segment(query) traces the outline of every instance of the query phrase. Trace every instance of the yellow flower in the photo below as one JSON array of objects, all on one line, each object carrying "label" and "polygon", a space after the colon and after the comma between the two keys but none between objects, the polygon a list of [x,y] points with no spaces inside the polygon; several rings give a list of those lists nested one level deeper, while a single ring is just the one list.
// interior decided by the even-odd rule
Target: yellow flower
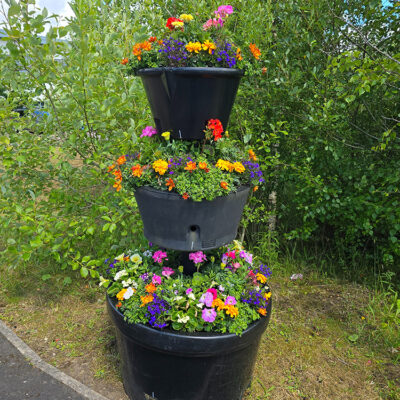
[{"label": "yellow flower", "polygon": [[199,53],[199,50],[200,52],[202,48],[202,44],[199,42],[189,42],[185,47],[187,51],[192,52]]},{"label": "yellow flower", "polygon": [[217,49],[216,48],[216,45],[212,42],[211,42],[207,39],[202,45],[202,49],[209,52],[209,54],[212,54],[213,50]]},{"label": "yellow flower", "polygon": [[153,169],[161,175],[164,175],[168,168],[168,162],[161,159],[157,159],[159,160],[154,161],[152,165]]},{"label": "yellow flower", "polygon": [[212,307],[217,307],[218,311],[223,310],[227,307],[226,306],[223,301],[224,300],[222,300],[218,298],[217,298],[215,299],[214,299],[212,303]]},{"label": "yellow flower", "polygon": [[242,163],[238,162],[235,162],[233,165],[234,170],[239,173],[243,173],[245,170],[245,168]]},{"label": "yellow flower", "polygon": [[229,161],[224,160],[220,159],[219,159],[216,164],[216,167],[222,170],[226,170],[227,171],[232,172],[233,168],[233,164]]},{"label": "yellow flower", "polygon": [[175,21],[170,24],[176,28],[183,27],[184,25],[184,23],[180,21]]},{"label": "yellow flower", "polygon": [[169,140],[170,138],[171,133],[168,131],[161,134],[161,136],[163,136],[165,140]]},{"label": "yellow flower", "polygon": [[239,309],[232,305],[227,304],[229,305],[225,305],[225,310],[227,315],[231,316],[232,318],[236,317],[239,313]]},{"label": "yellow flower", "polygon": [[154,296],[151,294],[149,294],[145,296],[140,296],[140,298],[142,302],[143,303],[139,306],[142,307],[151,302],[154,300]]},{"label": "yellow flower", "polygon": [[122,301],[124,299],[124,295],[127,290],[128,289],[122,289],[116,296],[119,301]]},{"label": "yellow flower", "polygon": [[179,20],[180,19],[187,23],[193,20],[194,19],[192,15],[190,14],[182,14],[179,16]]},{"label": "yellow flower", "polygon": [[267,279],[267,277],[262,274],[258,273],[256,275],[256,279],[263,284],[266,283]]},{"label": "yellow flower", "polygon": [[226,264],[225,263],[221,263],[221,267],[223,270],[226,266]]},{"label": "yellow flower", "polygon": [[266,293],[264,294],[264,298],[267,300],[269,300],[271,296],[271,292]]}]

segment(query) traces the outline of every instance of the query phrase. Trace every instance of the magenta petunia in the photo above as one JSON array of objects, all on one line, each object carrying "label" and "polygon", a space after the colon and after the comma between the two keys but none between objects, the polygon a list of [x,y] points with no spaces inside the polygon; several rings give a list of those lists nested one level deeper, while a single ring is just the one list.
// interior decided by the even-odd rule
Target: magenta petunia
[{"label": "magenta petunia", "polygon": [[202,317],[205,322],[214,322],[215,319],[217,315],[217,312],[213,309],[207,309],[207,308],[202,310]]},{"label": "magenta petunia", "polygon": [[189,259],[194,262],[192,263],[198,264],[203,262],[207,260],[206,256],[202,251],[198,251],[189,254]]},{"label": "magenta petunia", "polygon": [[227,296],[226,300],[225,301],[225,305],[235,305],[237,302],[235,297],[233,296]]},{"label": "magenta petunia", "polygon": [[187,295],[191,293],[193,290],[192,288],[188,288],[186,291],[186,293]]},{"label": "magenta petunia", "polygon": [[142,131],[142,135],[141,133],[140,137],[150,137],[156,134],[157,134],[157,132],[155,128],[151,126],[146,126]]},{"label": "magenta petunia", "polygon": [[168,277],[175,273],[175,272],[172,268],[168,267],[163,267],[162,274],[163,276]]},{"label": "magenta petunia", "polygon": [[213,12],[217,15],[217,16],[221,18],[225,18],[229,15],[233,13],[233,7],[230,5],[221,5],[223,6],[219,6],[217,10]]},{"label": "magenta petunia", "polygon": [[211,293],[213,297],[213,299],[216,299],[218,296],[217,290],[214,288],[210,288],[205,292]]},{"label": "magenta petunia", "polygon": [[162,277],[161,279],[161,277],[157,275],[153,275],[152,279],[152,283],[155,284],[161,284]]},{"label": "magenta petunia", "polygon": [[154,261],[160,263],[160,265],[163,261],[163,259],[169,260],[167,258],[167,253],[160,250],[159,250],[155,252],[152,257],[153,257]]},{"label": "magenta petunia", "polygon": [[213,294],[209,292],[206,292],[200,297],[199,302],[204,304],[208,307],[211,307],[214,299]]}]

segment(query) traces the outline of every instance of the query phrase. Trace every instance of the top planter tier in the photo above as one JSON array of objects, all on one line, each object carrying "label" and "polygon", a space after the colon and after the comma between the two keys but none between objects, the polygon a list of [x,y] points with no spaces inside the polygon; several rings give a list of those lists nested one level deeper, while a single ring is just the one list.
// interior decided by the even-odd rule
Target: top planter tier
[{"label": "top planter tier", "polygon": [[244,74],[243,70],[224,68],[200,68],[194,67],[164,68],[151,68],[138,70],[137,74],[142,79],[157,130],[159,134],[166,131],[171,131],[171,137],[175,139],[194,140],[200,140],[204,138],[204,130],[209,119],[219,119],[226,130],[227,125],[241,78]]}]

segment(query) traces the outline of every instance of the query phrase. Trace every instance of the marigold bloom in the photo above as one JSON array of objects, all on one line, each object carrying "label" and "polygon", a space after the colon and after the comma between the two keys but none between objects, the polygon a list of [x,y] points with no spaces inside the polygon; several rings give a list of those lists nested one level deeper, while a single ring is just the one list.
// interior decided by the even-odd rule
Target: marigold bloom
[{"label": "marigold bloom", "polygon": [[207,52],[211,55],[216,48],[216,46],[212,41],[211,43],[208,39],[202,44],[202,49],[205,51],[209,51]]},{"label": "marigold bloom", "polygon": [[155,299],[154,298],[152,294],[149,294],[145,296],[140,296],[140,298],[142,302],[141,306],[139,307],[142,307],[151,302]]},{"label": "marigold bloom", "polygon": [[218,311],[224,310],[226,307],[224,301],[219,298],[215,298],[212,303],[212,307],[216,307]]},{"label": "marigold bloom", "polygon": [[193,20],[194,19],[192,15],[190,14],[182,14],[178,17],[182,20],[186,23],[187,23]]},{"label": "marigold bloom", "polygon": [[118,170],[114,170],[112,173],[115,177],[116,180],[122,180],[122,174],[120,169],[116,169]]},{"label": "marigold bloom", "polygon": [[[174,30],[176,26],[177,27],[183,26],[183,21],[177,18],[173,17],[169,18],[168,19],[166,25],[167,28],[171,30]],[[179,23],[180,21],[181,25],[175,23]]]},{"label": "marigold bloom", "polygon": [[121,64],[124,65],[126,65],[129,61],[129,59],[128,58],[124,58],[121,60]]},{"label": "marigold bloom", "polygon": [[184,169],[188,171],[192,171],[196,170],[196,162],[190,161],[188,163],[187,161],[186,167]]},{"label": "marigold bloom", "polygon": [[108,172],[110,172],[115,168],[115,164],[112,165],[108,167]]},{"label": "marigold bloom", "polygon": [[267,277],[265,275],[258,273],[256,275],[256,279],[263,284],[267,282]]},{"label": "marigold bloom", "polygon": [[116,298],[120,301],[122,301],[124,299],[124,295],[127,290],[128,289],[122,289],[116,296]]},{"label": "marigold bloom", "polygon": [[226,314],[233,318],[237,316],[239,313],[239,312],[238,308],[232,305],[225,305],[225,310]]},{"label": "marigold bloom", "polygon": [[140,43],[142,50],[150,51],[152,47],[151,43],[149,41],[145,41],[141,43]]},{"label": "marigold bloom", "polygon": [[180,28],[184,26],[184,22],[182,21],[173,21],[172,24],[173,27],[176,28]]},{"label": "marigold bloom", "polygon": [[258,311],[258,313],[264,316],[266,316],[267,312],[266,309],[262,308],[260,308],[256,311]]},{"label": "marigold bloom", "polygon": [[228,190],[228,183],[224,181],[222,181],[221,180],[220,185],[223,189]]},{"label": "marigold bloom", "polygon": [[118,180],[117,182],[116,180],[113,186],[115,189],[116,187],[116,191],[119,192],[122,188],[121,181]]},{"label": "marigold bloom", "polygon": [[154,161],[152,165],[153,169],[158,173],[161,175],[164,175],[168,168],[168,162],[160,159]]},{"label": "marigold bloom", "polygon": [[157,289],[154,283],[151,283],[145,286],[145,290],[149,293],[154,293]]},{"label": "marigold bloom", "polygon": [[259,186],[254,186],[253,188],[253,192],[256,192],[259,188]]},{"label": "marigold bloom", "polygon": [[118,165],[123,165],[126,161],[126,157],[127,156],[124,155],[120,156],[117,160]]},{"label": "marigold bloom", "polygon": [[243,58],[241,54],[241,49],[238,47],[236,51],[236,57],[240,62]]},{"label": "marigold bloom", "polygon": [[233,165],[234,170],[239,173],[243,173],[245,170],[245,168],[242,163],[238,162],[235,162]]},{"label": "marigold bloom", "polygon": [[168,191],[171,191],[175,186],[175,184],[172,178],[168,178],[166,182],[166,186],[168,187]]},{"label": "marigold bloom", "polygon": [[136,177],[141,177],[141,176],[143,172],[143,170],[140,164],[137,164],[131,167],[132,175]]},{"label": "marigold bloom", "polygon": [[198,165],[199,168],[203,170],[207,170],[208,169],[207,164],[206,162],[199,162]]},{"label": "marigold bloom", "polygon": [[258,60],[261,54],[261,52],[256,46],[256,45],[251,43],[249,46],[250,50],[254,57]]},{"label": "marigold bloom", "polygon": [[224,160],[220,159],[219,159],[216,164],[216,167],[222,170],[225,170],[231,172],[233,171],[233,164],[229,161]]},{"label": "marigold bloom", "polygon": [[187,199],[189,198],[189,195],[186,193],[185,192],[182,196],[182,198],[186,200]]},{"label": "marigold bloom", "polygon": [[254,151],[251,149],[249,149],[248,152],[250,160],[255,161],[257,160],[257,158]]},{"label": "marigold bloom", "polygon": [[141,44],[139,43],[138,43],[134,45],[133,48],[132,53],[133,51],[134,56],[136,56],[139,61],[141,60],[141,56],[142,52]]},{"label": "marigold bloom", "polygon": [[199,53],[202,49],[202,44],[199,42],[189,42],[185,47],[187,51],[192,52]]}]

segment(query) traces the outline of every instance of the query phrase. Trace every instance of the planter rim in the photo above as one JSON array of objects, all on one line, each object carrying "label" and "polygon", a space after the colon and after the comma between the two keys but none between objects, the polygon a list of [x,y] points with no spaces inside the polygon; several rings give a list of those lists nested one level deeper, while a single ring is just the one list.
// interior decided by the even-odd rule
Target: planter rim
[{"label": "planter rim", "polygon": [[[165,195],[166,197],[179,199],[183,200],[181,195],[177,193],[172,193],[168,191],[164,190],[157,189],[153,187],[145,185],[146,186],[141,186],[135,189],[136,192],[136,190],[148,192],[161,195]],[[208,201],[210,202],[214,201],[219,198],[225,198],[234,195],[239,192],[247,191],[251,188],[250,187],[249,185],[241,185],[241,186],[237,188],[237,190],[226,195],[222,196],[218,196],[216,197],[212,200],[208,200],[204,199],[198,202],[199,201],[194,201],[190,198],[184,201],[189,201],[196,203],[200,203],[204,201]]]},{"label": "planter rim", "polygon": [[259,319],[250,324],[246,330],[239,336],[235,334],[228,333],[196,332],[192,333],[188,332],[178,332],[167,329],[160,330],[141,324],[134,324],[126,322],[124,316],[116,307],[116,299],[110,298],[107,293],[106,298],[108,307],[114,322],[121,332],[135,342],[145,347],[156,349],[167,353],[173,349],[173,352],[188,356],[196,356],[200,357],[220,354],[237,350],[247,347],[257,339],[262,331],[264,331],[270,319],[272,304],[272,299],[270,299],[267,309],[267,316]]},{"label": "planter rim", "polygon": [[185,75],[201,75],[205,74],[217,76],[219,75],[224,76],[240,77],[244,75],[244,70],[240,69],[231,68],[211,67],[156,67],[154,68],[144,68],[137,71],[137,76],[156,75],[160,75],[165,72],[172,72],[176,74]]}]

